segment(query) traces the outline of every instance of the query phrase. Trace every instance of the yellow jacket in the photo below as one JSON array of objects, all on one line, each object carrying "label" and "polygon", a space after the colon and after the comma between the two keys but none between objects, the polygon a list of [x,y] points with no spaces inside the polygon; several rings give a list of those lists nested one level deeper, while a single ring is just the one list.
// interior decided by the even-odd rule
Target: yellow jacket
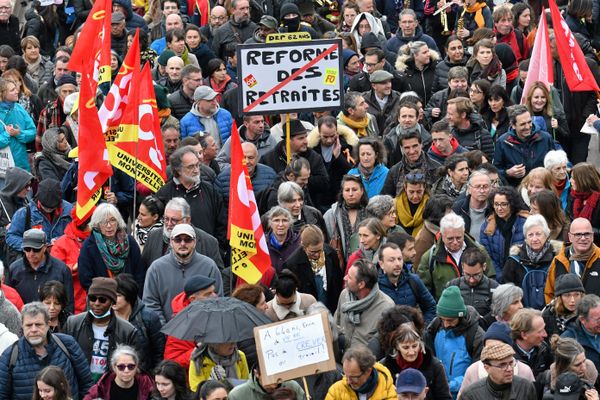
[{"label": "yellow jacket", "polygon": [[[204,355],[202,361],[202,367],[198,374],[196,367],[196,363],[192,361],[190,362],[189,373],[188,375],[189,379],[189,383],[191,390],[195,392],[199,384],[204,381],[209,379],[212,370],[216,364],[208,355]],[[239,359],[235,366],[236,368],[237,378],[241,380],[245,380],[249,379],[249,371],[245,354],[238,349]]]},{"label": "yellow jacket", "polygon": [[[377,387],[369,399],[376,400],[397,400],[397,394],[393,379],[389,370],[383,365],[379,363],[375,363],[374,368],[379,372]],[[325,400],[358,400],[358,397],[356,393],[347,383],[346,377],[331,386],[326,396]]]}]

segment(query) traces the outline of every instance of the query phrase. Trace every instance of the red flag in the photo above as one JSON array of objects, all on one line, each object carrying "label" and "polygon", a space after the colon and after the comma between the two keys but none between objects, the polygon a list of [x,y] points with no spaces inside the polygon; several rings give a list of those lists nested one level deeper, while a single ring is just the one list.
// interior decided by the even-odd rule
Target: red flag
[{"label": "red flag", "polygon": [[108,161],[108,155],[95,104],[95,91],[92,91],[90,80],[87,74],[83,74],[81,83],[79,99],[79,140],[78,155],[79,161],[76,212],[78,218],[83,219],[88,215],[102,195],[102,186],[112,174],[112,169]]},{"label": "red flag", "polygon": [[196,6],[197,6],[200,17],[200,26],[204,26],[208,24],[209,23],[210,9],[210,5],[208,0],[196,0]]},{"label": "red flag", "polygon": [[232,254],[231,259],[232,271],[245,282],[253,284],[259,281],[262,277],[271,267],[271,262],[264,233],[261,225],[259,213],[247,168],[245,164],[239,133],[234,121],[231,138],[231,164],[228,236]]},{"label": "red flag", "polygon": [[597,84],[593,75],[588,66],[582,51],[570,29],[560,13],[555,0],[549,0],[557,49],[561,65],[569,88],[572,92],[579,91],[599,91],[600,89]]},{"label": "red flag", "polygon": [[545,9],[542,7],[542,12],[540,17],[533,47],[526,81],[525,82],[522,95],[521,103],[525,104],[529,90],[533,83],[540,80],[548,85],[553,85],[553,62],[545,13]]},{"label": "red flag", "polygon": [[118,128],[129,99],[130,89],[134,71],[140,71],[139,29],[137,28],[132,44],[106,97],[98,112],[99,118],[106,141],[110,142],[115,140]]},{"label": "red flag", "polygon": [[95,92],[97,85],[104,82],[110,82],[111,78],[111,30],[112,0],[96,0],[86,20],[80,33],[68,64],[68,69],[85,74],[89,74],[93,81],[94,86],[92,86],[93,92]]},{"label": "red flag", "polygon": [[166,179],[166,164],[158,114],[153,83],[149,64],[147,62],[141,72],[138,68],[133,70],[132,81],[136,83],[131,86],[128,103],[123,113],[115,141],[109,144],[110,161],[112,165],[126,173],[155,192],[163,185]]}]

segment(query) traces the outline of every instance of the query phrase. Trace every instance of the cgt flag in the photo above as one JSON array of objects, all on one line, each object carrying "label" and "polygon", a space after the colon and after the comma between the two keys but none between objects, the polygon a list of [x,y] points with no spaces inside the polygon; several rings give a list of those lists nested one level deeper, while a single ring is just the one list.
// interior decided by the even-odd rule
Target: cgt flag
[{"label": "cgt flag", "polygon": [[92,89],[90,79],[86,73],[82,77],[79,101],[79,139],[78,156],[79,160],[78,173],[78,184],[76,208],[77,217],[83,220],[90,213],[102,194],[102,186],[112,174],[112,169],[108,161],[108,153],[97,114],[95,102],[95,93]]},{"label": "cgt flag", "polygon": [[149,63],[146,63],[141,71],[134,68],[132,79],[136,84],[132,85],[129,94],[129,99],[118,128],[115,141],[108,145],[111,165],[121,170],[147,187],[155,193],[163,185],[166,179],[166,164],[155,95]]},{"label": "cgt flag", "polygon": [[95,93],[97,85],[111,80],[111,30],[112,0],[96,0],[83,26],[74,48],[67,67],[72,71],[80,72],[82,74],[89,74],[93,81],[92,92]]},{"label": "cgt flag", "polygon": [[231,167],[228,236],[232,254],[231,259],[232,271],[242,280],[248,283],[254,284],[260,280],[267,271],[272,269],[271,262],[252,186],[244,160],[239,133],[234,121],[231,138]]},{"label": "cgt flag", "polygon": [[547,85],[552,85],[554,76],[553,71],[553,63],[546,19],[545,9],[543,7],[539,22],[540,20],[536,34],[526,80],[524,85],[521,104],[525,104],[530,87],[537,81],[541,81]]},{"label": "cgt flag", "polygon": [[555,0],[549,0],[549,4],[551,11],[555,39],[561,66],[562,66],[569,89],[573,92],[580,91],[598,91],[600,90],[588,65],[581,49],[569,27],[563,18],[556,4]]}]

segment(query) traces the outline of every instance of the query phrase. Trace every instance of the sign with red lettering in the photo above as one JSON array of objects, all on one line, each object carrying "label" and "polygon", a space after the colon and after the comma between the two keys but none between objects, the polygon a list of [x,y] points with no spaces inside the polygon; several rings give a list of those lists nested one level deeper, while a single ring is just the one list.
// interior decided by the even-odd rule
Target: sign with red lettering
[{"label": "sign with red lettering", "polygon": [[341,108],[343,99],[343,79],[342,46],[340,38],[332,40],[315,40],[307,42],[240,45],[237,49],[240,113],[245,115],[271,113],[319,111]]}]

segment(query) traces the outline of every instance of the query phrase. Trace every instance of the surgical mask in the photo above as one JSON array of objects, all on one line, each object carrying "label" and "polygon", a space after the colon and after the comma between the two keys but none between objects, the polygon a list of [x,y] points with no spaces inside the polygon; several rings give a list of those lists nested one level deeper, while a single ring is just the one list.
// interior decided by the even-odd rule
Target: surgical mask
[{"label": "surgical mask", "polygon": [[96,319],[102,319],[107,317],[110,316],[111,312],[111,311],[110,307],[103,315],[98,315],[94,313],[91,309],[89,310],[88,311],[93,318]]}]

